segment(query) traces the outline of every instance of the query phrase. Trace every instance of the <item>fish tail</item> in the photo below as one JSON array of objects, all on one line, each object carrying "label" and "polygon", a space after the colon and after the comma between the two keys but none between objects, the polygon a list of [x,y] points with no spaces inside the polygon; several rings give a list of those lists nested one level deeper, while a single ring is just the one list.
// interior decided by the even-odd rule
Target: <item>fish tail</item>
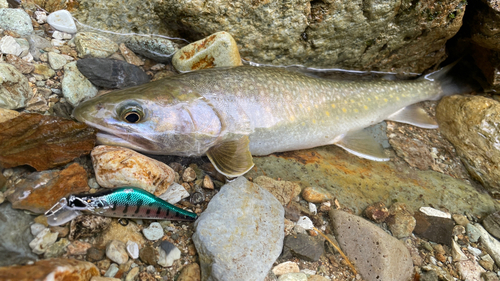
[{"label": "fish tail", "polygon": [[430,99],[433,100],[438,100],[443,97],[455,94],[463,94],[468,93],[479,90],[481,88],[477,82],[469,75],[466,75],[471,72],[466,69],[467,66],[460,59],[436,71],[429,74],[423,76],[421,79],[424,79],[437,82],[441,87],[442,91],[437,95]]}]

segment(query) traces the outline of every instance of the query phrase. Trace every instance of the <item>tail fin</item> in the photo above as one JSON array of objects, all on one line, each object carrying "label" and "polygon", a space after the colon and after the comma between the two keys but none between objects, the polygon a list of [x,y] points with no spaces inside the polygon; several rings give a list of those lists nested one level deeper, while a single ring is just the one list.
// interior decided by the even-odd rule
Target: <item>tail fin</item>
[{"label": "tail fin", "polygon": [[456,94],[460,94],[469,93],[481,89],[478,82],[477,82],[471,77],[470,72],[465,63],[461,63],[464,62],[460,59],[444,67],[439,70],[426,75],[420,79],[425,79],[438,82],[441,86],[442,92],[437,96],[433,98],[437,100],[444,96]]}]

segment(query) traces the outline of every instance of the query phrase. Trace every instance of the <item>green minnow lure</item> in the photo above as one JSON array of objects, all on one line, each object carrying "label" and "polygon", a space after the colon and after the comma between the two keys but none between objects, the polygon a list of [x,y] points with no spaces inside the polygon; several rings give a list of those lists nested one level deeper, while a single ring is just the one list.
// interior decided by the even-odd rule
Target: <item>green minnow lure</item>
[{"label": "green minnow lure", "polygon": [[67,199],[63,198],[49,210],[45,213],[49,225],[56,226],[63,224],[75,218],[83,213],[112,217],[126,218],[147,219],[179,220],[186,221],[193,221],[197,219],[197,215],[195,213],[181,209],[141,189],[130,187],[121,187],[123,188],[112,189],[92,194],[72,195]]}]

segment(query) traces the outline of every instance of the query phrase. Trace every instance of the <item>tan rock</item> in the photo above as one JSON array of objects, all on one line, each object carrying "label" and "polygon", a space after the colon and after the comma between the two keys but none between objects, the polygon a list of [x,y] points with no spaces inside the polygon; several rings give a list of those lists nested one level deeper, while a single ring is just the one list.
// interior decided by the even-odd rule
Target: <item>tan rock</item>
[{"label": "tan rock", "polygon": [[264,176],[259,176],[252,181],[272,193],[278,200],[282,205],[286,205],[294,198],[299,195],[301,190],[300,186],[296,183],[288,181],[277,181],[271,178]]},{"label": "tan rock", "polygon": [[86,281],[95,276],[99,276],[99,270],[95,265],[89,262],[75,260],[73,259],[49,259],[38,261],[31,265],[18,266],[2,267],[0,269],[0,280],[63,280],[82,281]]},{"label": "tan rock", "polygon": [[177,280],[178,281],[197,281],[201,280],[201,273],[199,265],[196,263],[191,263],[184,267],[183,267],[181,272]]},{"label": "tan rock", "polygon": [[302,197],[307,201],[313,203],[320,203],[333,199],[333,196],[325,190],[322,189],[317,187],[306,187],[302,192]]},{"label": "tan rock", "polygon": [[91,154],[92,159],[97,181],[101,187],[113,188],[125,186],[131,186],[141,188],[158,196],[165,192],[174,180],[175,176],[175,172],[167,165],[163,163],[145,156],[127,148],[101,145],[94,148]]},{"label": "tan rock", "polygon": [[192,43],[184,47],[175,53],[172,59],[172,63],[178,71],[190,71],[208,68],[230,66],[237,66],[242,65],[241,59],[236,42],[229,33],[223,31],[215,33],[204,39]]},{"label": "tan rock", "polygon": [[272,269],[272,272],[277,276],[283,275],[287,273],[296,273],[300,272],[300,270],[297,263],[289,261],[279,264]]},{"label": "tan rock", "polygon": [[214,185],[211,179],[208,175],[205,175],[205,176],[203,180],[203,187],[207,189],[212,189],[212,190],[214,189]]},{"label": "tan rock", "polygon": [[144,65],[144,62],[128,48],[126,47],[127,46],[123,43],[119,45],[119,49],[122,55],[128,63],[138,66],[140,66]]},{"label": "tan rock", "polygon": [[112,240],[118,240],[124,243],[127,243],[127,241],[132,241],[138,244],[141,249],[146,241],[144,237],[140,232],[141,231],[137,224],[131,221],[129,221],[128,225],[124,226],[119,223],[114,219],[108,229],[103,232],[98,238],[96,247],[100,249],[104,249]]},{"label": "tan rock", "polygon": [[14,118],[18,116],[20,113],[14,110],[12,110],[0,108],[0,123],[1,123]]},{"label": "tan rock", "polygon": [[500,103],[492,99],[478,96],[452,96],[443,98],[436,108],[436,116],[441,132],[454,146],[463,163],[471,176],[482,183],[487,189],[500,190],[500,171],[498,167],[500,164],[500,133],[497,125],[500,121]]}]

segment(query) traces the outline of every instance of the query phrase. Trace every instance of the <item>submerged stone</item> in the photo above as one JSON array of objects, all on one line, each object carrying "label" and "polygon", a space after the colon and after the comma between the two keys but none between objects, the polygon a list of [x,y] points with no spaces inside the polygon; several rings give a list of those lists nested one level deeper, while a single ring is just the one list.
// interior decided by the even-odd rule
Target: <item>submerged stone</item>
[{"label": "submerged stone", "polygon": [[28,101],[34,95],[30,88],[28,82],[27,78],[15,67],[9,64],[5,63],[0,63],[0,107],[7,109],[17,109],[25,107]]},{"label": "submerged stone", "polygon": [[78,69],[77,62],[69,62],[64,67],[64,71],[65,75],[62,81],[62,91],[64,96],[71,105],[75,106],[79,104],[82,100],[93,97],[97,94],[98,90]]},{"label": "submerged stone", "polygon": [[35,237],[31,234],[30,225],[33,221],[33,217],[27,214],[23,211],[13,209],[9,203],[4,203],[0,205],[0,267],[16,264],[23,264],[29,261],[34,261],[37,257],[33,254],[29,244],[33,239]]},{"label": "submerged stone", "polygon": [[15,32],[21,36],[26,36],[30,35],[33,31],[33,27],[30,16],[22,9],[11,9],[7,8],[5,9],[0,9],[0,28],[6,30]]},{"label": "submerged stone", "polygon": [[70,12],[66,10],[58,10],[60,11],[51,12],[47,18],[47,23],[52,27],[57,30],[64,32],[71,33],[75,33],[77,32],[77,28],[72,16]]},{"label": "submerged stone", "polygon": [[192,238],[200,258],[202,276],[202,280],[212,279],[219,280],[263,280],[282,250],[284,231],[284,210],[279,201],[270,193],[256,184],[249,182],[244,177],[240,177],[223,186],[219,192],[213,197],[208,206],[195,223],[196,231]]},{"label": "submerged stone", "polygon": [[114,53],[118,50],[118,45],[114,42],[106,37],[100,35],[96,33],[88,32],[81,32],[76,34],[74,40],[79,57],[85,58],[86,57],[91,57],[104,58],[109,56]]},{"label": "submerged stone", "polygon": [[89,262],[74,260],[76,259],[55,259],[40,260],[31,265],[4,267],[0,268],[0,280],[50,280],[56,277],[60,280],[85,281],[90,280],[94,276],[99,276],[99,270],[95,265]]},{"label": "submerged stone", "polygon": [[176,45],[171,41],[167,39],[161,38],[155,38],[140,36],[133,36],[125,42],[126,46],[134,52],[143,56],[149,58],[158,62],[169,62],[172,56],[178,49]]},{"label": "submerged stone", "polygon": [[125,88],[140,85],[149,82],[150,79],[148,75],[139,67],[123,61],[103,58],[85,58],[77,61],[78,70],[95,85],[106,88]]},{"label": "submerged stone", "polygon": [[84,124],[52,116],[48,116],[37,114],[22,114],[8,122],[0,123],[0,163],[6,168],[22,165],[30,165],[39,171],[63,165],[82,155],[88,154],[95,144],[95,137],[96,129],[91,128]]}]

